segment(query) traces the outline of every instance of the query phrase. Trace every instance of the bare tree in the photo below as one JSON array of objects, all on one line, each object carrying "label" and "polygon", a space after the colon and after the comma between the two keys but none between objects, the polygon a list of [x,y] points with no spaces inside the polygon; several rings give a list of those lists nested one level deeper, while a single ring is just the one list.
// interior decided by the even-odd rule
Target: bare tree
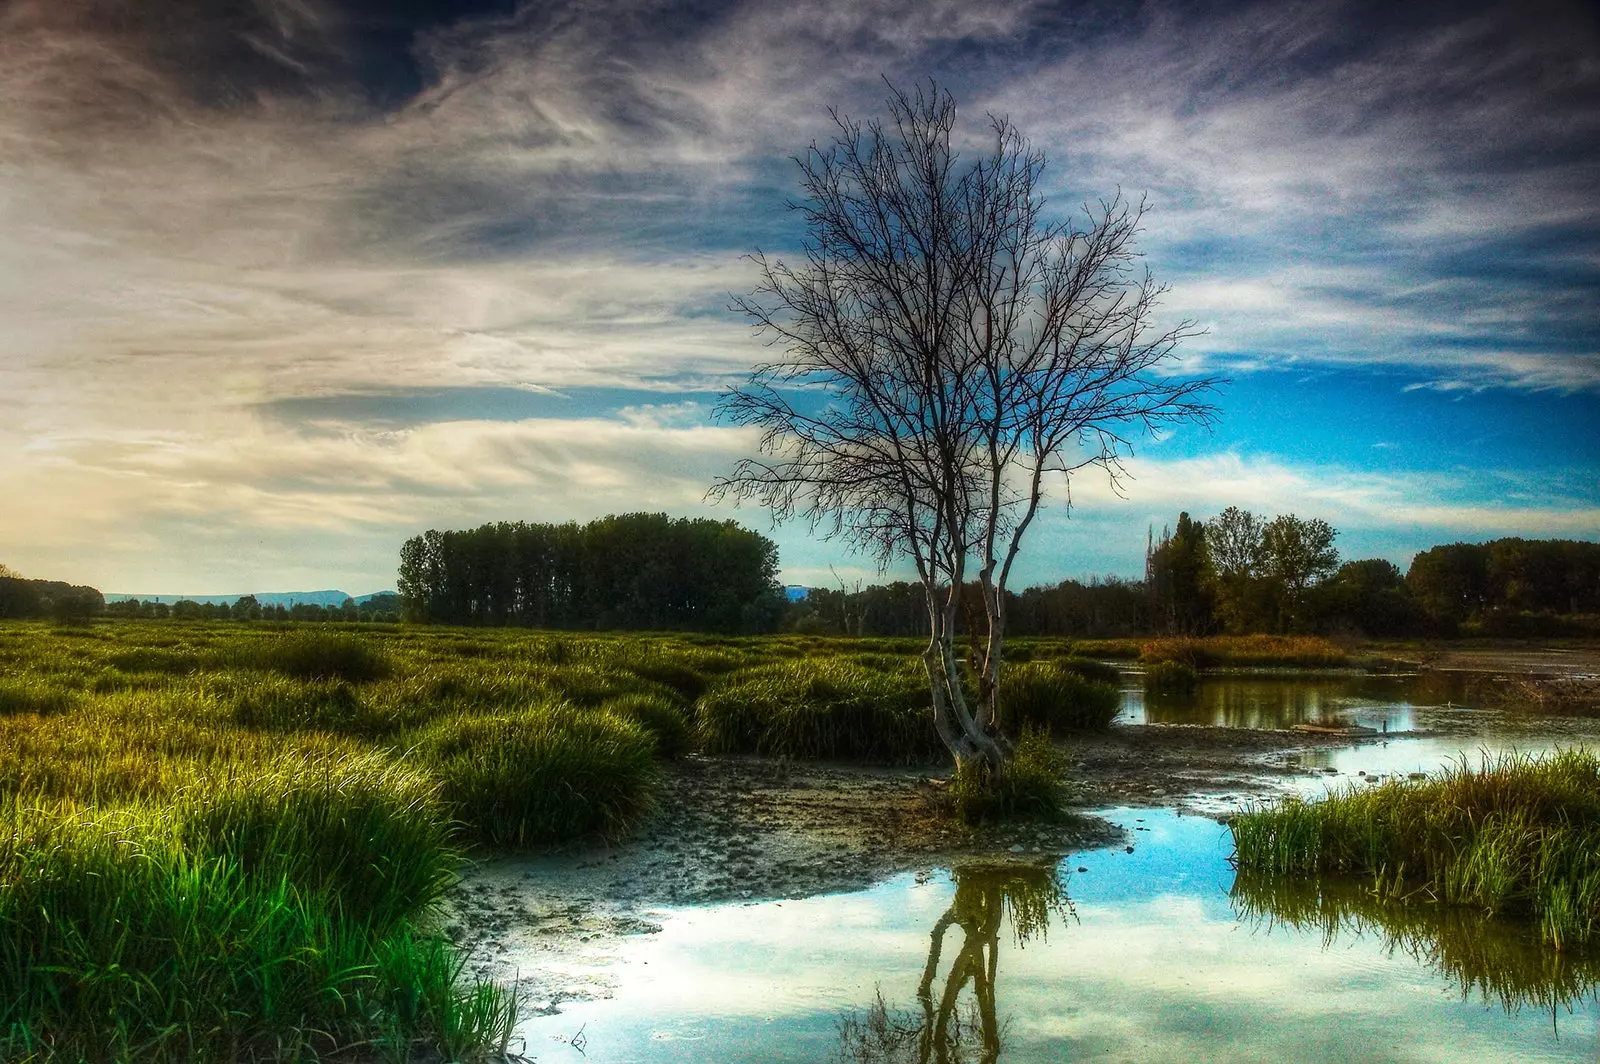
[{"label": "bare tree", "polygon": [[[932,85],[911,95],[891,88],[888,123],[859,123],[835,113],[836,136],[798,159],[804,196],[791,205],[805,221],[802,259],[797,265],[756,253],[763,282],[735,304],[780,354],[723,397],[719,410],[735,423],[761,429],[760,452],[713,485],[712,496],[757,500],[781,520],[803,515],[816,529],[874,553],[882,568],[909,557],[925,591],[931,637],[924,655],[932,695],[934,724],[960,767],[979,758],[996,779],[1003,774],[1011,746],[996,726],[1003,650],[1005,589],[1025,534],[1039,510],[1049,479],[1097,466],[1120,488],[1134,437],[1171,423],[1212,417],[1205,396],[1216,380],[1179,380],[1159,373],[1194,324],[1157,327],[1152,318],[1163,289],[1140,267],[1134,244],[1144,209],[1116,197],[1098,204],[1082,227],[1048,218],[1039,188],[1046,161],[1006,119],[990,117],[988,147],[964,165],[951,145],[957,109],[951,96]],[[980,660],[967,662],[978,685],[975,702],[965,694],[953,636],[961,587],[976,574],[987,624]]]}]

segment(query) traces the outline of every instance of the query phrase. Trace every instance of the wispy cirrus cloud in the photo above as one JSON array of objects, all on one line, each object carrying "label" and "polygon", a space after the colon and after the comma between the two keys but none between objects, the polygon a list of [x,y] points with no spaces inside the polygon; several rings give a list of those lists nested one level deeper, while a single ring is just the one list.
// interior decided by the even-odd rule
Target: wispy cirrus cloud
[{"label": "wispy cirrus cloud", "polygon": [[[0,493],[42,501],[0,524],[0,546],[12,564],[71,575],[74,521],[124,512],[124,528],[243,529],[260,512],[262,581],[279,580],[296,529],[329,537],[384,512],[429,521],[427,499],[462,498],[451,520],[498,516],[560,495],[573,516],[668,502],[651,485],[688,483],[653,460],[664,453],[705,484],[712,465],[650,434],[710,427],[705,405],[673,408],[671,393],[713,391],[763,354],[725,302],[752,282],[743,251],[794,247],[791,153],[831,132],[826,108],[877,115],[887,76],[901,84],[932,74],[958,92],[968,113],[1007,112],[1051,154],[1058,206],[1121,188],[1153,197],[1146,247],[1157,275],[1173,282],[1166,310],[1208,326],[1187,361],[1237,372],[1290,365],[1402,373],[1405,385],[1448,395],[1492,389],[1600,393],[1600,75],[1595,18],[1579,4],[1414,7],[1397,14],[1346,2],[1218,5],[726,0],[683,8],[632,1],[373,4],[360,0],[142,0],[15,0],[0,9],[0,419]],[[549,442],[586,418],[505,416],[506,439],[457,410],[405,426],[289,412],[358,410],[364,397],[435,390],[461,396],[613,388],[661,392],[661,410],[595,419],[631,428],[584,456]],[[1328,500],[1377,523],[1585,530],[1560,499],[1511,518],[1485,496],[1476,510],[1408,516],[1376,489],[1363,510],[1353,496]],[[1213,501],[1253,498],[1259,482],[1217,467],[1189,470]],[[156,539],[137,552],[171,567],[187,554]],[[443,461],[471,437],[482,473]],[[516,461],[527,494],[501,492]]]}]

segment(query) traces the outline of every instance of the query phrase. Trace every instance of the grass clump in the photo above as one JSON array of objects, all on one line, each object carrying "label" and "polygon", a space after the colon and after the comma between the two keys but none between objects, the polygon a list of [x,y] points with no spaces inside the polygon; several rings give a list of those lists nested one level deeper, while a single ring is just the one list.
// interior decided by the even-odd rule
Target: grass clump
[{"label": "grass clump", "polygon": [[1112,684],[1086,678],[1076,669],[1057,661],[1017,663],[1006,667],[1000,681],[1000,716],[1003,729],[1013,735],[1034,727],[1049,733],[1095,731],[1107,729],[1120,711],[1120,694]]},{"label": "grass clump", "polygon": [[[437,899],[455,864],[429,784],[403,772],[370,764],[285,771],[266,780],[220,780],[216,789],[167,802],[96,809],[68,800],[0,799],[0,1024],[0,1057],[45,1060],[229,1061],[294,1056],[311,1060],[357,1047],[442,1046],[440,1011],[472,1020],[451,1030],[457,1042],[491,1046],[509,1036],[514,1003],[492,987],[463,985],[460,969],[437,969],[418,980],[396,958],[433,954],[449,947],[414,923]],[[427,998],[429,1008],[404,1012],[393,1003],[406,996]]]},{"label": "grass clump", "polygon": [[691,736],[690,720],[680,704],[662,695],[647,693],[633,693],[615,697],[602,704],[601,709],[638,722],[655,739],[658,756],[670,759],[680,758],[689,748]]},{"label": "grass clump", "polygon": [[340,680],[357,683],[382,679],[392,672],[391,660],[373,641],[357,635],[307,629],[266,638],[241,649],[238,662],[247,667],[273,671],[301,680]]},{"label": "grass clump", "polygon": [[0,679],[0,715],[17,714],[52,714],[68,712],[80,703],[78,693],[57,683],[37,677],[21,677],[13,679]]},{"label": "grass clump", "polygon": [[1114,665],[1087,657],[1075,656],[1056,657],[1051,661],[1056,667],[1087,680],[1110,685],[1115,687],[1121,683],[1121,671]]},{"label": "grass clump", "polygon": [[420,734],[416,753],[442,784],[442,797],[472,840],[495,847],[522,848],[554,844],[592,835],[615,837],[623,833],[646,806],[656,775],[656,740],[637,720],[616,712],[582,709],[563,703],[551,703],[491,716],[460,714],[437,720]]},{"label": "grass clump", "polygon": [[712,753],[740,752],[799,758],[849,758],[886,763],[905,763],[931,758],[944,750],[932,725],[927,679],[908,667],[891,673],[837,658],[816,657],[777,662],[733,673],[702,697],[697,706],[697,733],[702,746]]},{"label": "grass clump", "polygon": [[1483,760],[1477,769],[1464,761],[1437,777],[1421,781],[1388,781],[1375,788],[1351,789],[1317,802],[1290,800],[1237,815],[1231,823],[1240,870],[1253,873],[1308,878],[1326,875],[1369,877],[1378,895],[1466,906],[1490,915],[1523,915],[1536,920],[1543,938],[1559,948],[1593,942],[1600,931],[1600,757],[1581,748],[1539,757],[1512,755]]},{"label": "grass clump", "polygon": [[1184,694],[1192,692],[1199,686],[1199,672],[1192,666],[1180,661],[1163,660],[1155,662],[1147,666],[1144,673],[1143,685],[1146,692],[1157,694]]},{"label": "grass clump", "polygon": [[1023,732],[1016,744],[1013,758],[1003,776],[996,782],[986,762],[976,759],[962,764],[950,781],[947,796],[953,812],[969,824],[994,820],[1019,818],[1051,820],[1059,817],[1065,790],[1065,759],[1045,730],[1030,728]]},{"label": "grass clump", "polygon": [[437,901],[453,878],[457,858],[450,841],[450,826],[437,781],[415,768],[374,755],[294,759],[252,773],[235,768],[229,775],[189,784],[175,797],[182,814],[181,839],[192,852],[228,854],[245,873],[285,881],[302,893],[327,893],[335,907],[384,928]]},{"label": "grass clump", "polygon": [[281,676],[271,676],[239,686],[231,694],[232,719],[242,727],[276,731],[315,730],[377,738],[392,730],[392,724],[369,707],[354,686],[343,679],[323,680],[302,680]]}]

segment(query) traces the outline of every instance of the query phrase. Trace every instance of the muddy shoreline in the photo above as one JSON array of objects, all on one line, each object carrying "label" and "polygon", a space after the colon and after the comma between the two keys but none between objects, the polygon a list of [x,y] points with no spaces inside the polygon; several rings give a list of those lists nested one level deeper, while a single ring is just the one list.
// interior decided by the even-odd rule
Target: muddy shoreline
[{"label": "muddy shoreline", "polygon": [[[897,768],[695,755],[666,766],[656,808],[629,839],[536,856],[498,857],[473,863],[448,900],[446,933],[471,950],[471,967],[482,976],[516,982],[532,1011],[558,1010],[560,1002],[606,994],[603,957],[616,936],[655,931],[652,910],[674,905],[764,901],[863,889],[895,873],[924,871],[970,862],[1040,862],[1098,847],[1137,845],[1136,836],[1088,811],[1118,806],[1167,807],[1213,817],[1221,806],[1250,795],[1281,791],[1283,777],[1318,773],[1301,763],[1308,750],[1353,745],[1352,737],[1200,726],[1127,725],[1065,745],[1071,790],[1069,815],[1059,823],[1018,823],[969,828],[942,812],[945,766]],[[535,972],[512,967],[511,957],[534,962]],[[1369,742],[1402,736],[1366,736]]]}]

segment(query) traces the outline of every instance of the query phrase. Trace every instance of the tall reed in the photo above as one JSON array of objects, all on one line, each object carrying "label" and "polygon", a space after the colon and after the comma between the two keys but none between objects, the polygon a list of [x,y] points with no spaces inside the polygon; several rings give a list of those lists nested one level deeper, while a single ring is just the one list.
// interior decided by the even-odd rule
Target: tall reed
[{"label": "tall reed", "polygon": [[1231,823],[1239,868],[1252,872],[1305,878],[1327,875],[1366,877],[1381,896],[1469,906],[1488,914],[1531,915],[1545,939],[1558,948],[1589,942],[1600,932],[1600,756],[1582,748],[1536,757],[1513,755],[1486,757],[1475,767],[1465,760],[1435,778],[1347,789],[1315,803],[1292,799],[1239,814]]}]

